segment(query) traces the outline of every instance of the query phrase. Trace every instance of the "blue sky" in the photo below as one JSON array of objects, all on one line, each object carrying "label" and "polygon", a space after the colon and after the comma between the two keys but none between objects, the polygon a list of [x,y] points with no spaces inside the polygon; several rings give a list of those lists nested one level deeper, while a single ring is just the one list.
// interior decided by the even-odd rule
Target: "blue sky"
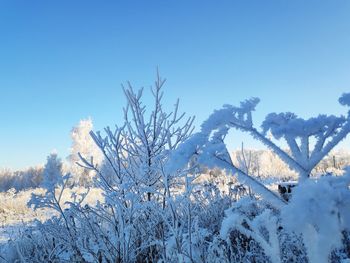
[{"label": "blue sky", "polygon": [[[142,86],[149,87],[153,82],[157,65],[167,80],[165,91],[165,103],[171,105],[179,96],[182,110],[197,116],[196,127],[215,109],[226,103],[235,104],[248,97],[256,96],[262,98],[256,113],[257,124],[270,112],[292,111],[303,117],[309,117],[321,113],[338,114],[347,112],[337,102],[338,95],[350,90],[350,1],[165,1],[0,1],[0,122],[0,167],[21,168],[45,162],[46,156],[55,148],[63,159],[68,153],[71,142],[69,135],[71,129],[80,119],[91,116],[98,131],[105,126],[121,123],[122,117],[121,110],[125,103],[120,84],[129,80],[137,87]],[[234,134],[228,141],[234,147],[244,139]]]}]

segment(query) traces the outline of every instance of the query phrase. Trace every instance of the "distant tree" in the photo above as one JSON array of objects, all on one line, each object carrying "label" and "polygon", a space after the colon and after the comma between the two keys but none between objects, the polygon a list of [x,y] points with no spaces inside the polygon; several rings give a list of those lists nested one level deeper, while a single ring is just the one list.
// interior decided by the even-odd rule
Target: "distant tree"
[{"label": "distant tree", "polygon": [[334,173],[339,174],[343,173],[343,170],[345,167],[350,165],[350,152],[344,149],[340,149],[341,150],[335,150],[331,152],[324,158],[322,160],[315,168],[313,172],[314,173],[319,174]]},{"label": "distant tree", "polygon": [[75,181],[82,185],[85,185],[91,182],[92,178],[95,174],[95,172],[91,170],[82,167],[76,164],[80,161],[78,154],[79,153],[89,159],[93,157],[94,164],[102,164],[102,155],[100,151],[94,142],[89,133],[93,128],[93,123],[91,118],[80,120],[77,126],[73,127],[71,132],[72,144],[71,149],[71,153],[68,158],[70,163],[70,171],[72,174]]},{"label": "distant tree", "polygon": [[273,151],[269,150],[265,150],[260,153],[259,159],[261,166],[261,170],[260,170],[262,178],[278,178],[281,180],[286,181],[293,180],[297,180],[297,173],[289,168],[287,164],[280,159]]},{"label": "distant tree", "polygon": [[10,169],[6,168],[2,168],[0,171],[0,191],[6,191],[13,187],[13,180],[14,178],[13,173]]},{"label": "distant tree", "polygon": [[9,169],[0,169],[0,191],[7,191],[13,187],[16,191],[20,191],[25,189],[39,187],[41,184],[43,179],[42,175],[43,171],[43,167],[39,166],[35,167],[31,167],[27,169],[19,171],[13,171]]},{"label": "distant tree", "polygon": [[249,175],[255,175],[256,177],[260,177],[261,168],[260,165],[260,161],[259,156],[260,158],[260,152],[248,149],[245,149],[242,141],[241,150],[236,152],[235,156],[237,159],[237,163],[238,167]]},{"label": "distant tree", "polygon": [[42,166],[38,166],[36,167],[32,167],[28,168],[25,172],[28,181],[28,185],[31,187],[38,187],[41,183],[43,180],[43,168]]},{"label": "distant tree", "polygon": [[43,179],[42,186],[47,189],[54,189],[56,185],[62,182],[62,162],[60,158],[59,159],[56,153],[52,153],[47,157],[47,161],[44,168],[43,173]]},{"label": "distant tree", "polygon": [[17,171],[13,173],[14,180],[13,181],[13,187],[18,191],[26,189],[31,188],[39,187],[41,184],[43,180],[43,167],[39,166],[35,167],[31,167],[25,170],[21,171]]}]

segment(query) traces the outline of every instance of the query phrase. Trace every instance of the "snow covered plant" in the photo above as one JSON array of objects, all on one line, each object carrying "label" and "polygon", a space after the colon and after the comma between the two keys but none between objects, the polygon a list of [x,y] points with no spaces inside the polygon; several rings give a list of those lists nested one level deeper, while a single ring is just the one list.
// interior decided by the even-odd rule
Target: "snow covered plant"
[{"label": "snow covered plant", "polygon": [[[43,208],[51,209],[54,213],[53,218],[43,223],[39,221],[35,221],[35,227],[29,227],[24,234],[22,240],[15,245],[19,247],[16,251],[16,256],[22,260],[27,261],[39,257],[48,261],[56,261],[64,258],[68,260],[79,261],[83,258],[83,252],[80,245],[81,239],[78,238],[78,229],[76,218],[72,213],[73,209],[67,209],[67,203],[62,200],[63,195],[67,188],[71,179],[70,173],[63,176],[62,171],[62,163],[55,153],[49,155],[43,173],[43,181],[42,186],[45,190],[45,194],[36,194],[32,193],[31,198],[28,203],[28,207],[33,207],[34,209]],[[73,200],[70,204],[80,205],[86,196],[88,192],[79,195],[73,194]],[[73,251],[70,255],[64,251]],[[47,240],[43,243],[41,239]]]},{"label": "snow covered plant", "polygon": [[[267,116],[262,124],[262,130],[260,131],[254,126],[253,121],[252,113],[259,102],[259,98],[254,98],[241,102],[239,107],[228,105],[224,105],[222,109],[214,111],[206,121],[202,124],[200,132],[194,134],[172,154],[173,162],[168,166],[169,171],[173,171],[182,167],[187,164],[193,155],[199,155],[198,160],[205,165],[211,167],[220,167],[229,171],[237,175],[238,179],[251,187],[254,191],[262,196],[268,201],[282,207],[285,202],[259,182],[238,167],[234,165],[226,146],[224,140],[230,128],[237,129],[248,133],[271,149],[274,152],[293,170],[297,172],[301,181],[309,177],[313,169],[341,140],[345,138],[350,131],[350,112],[345,116],[340,117],[323,115],[305,120],[290,112],[277,114],[273,112]],[[269,138],[268,133],[269,131],[276,140],[284,139],[289,147],[287,151],[278,146],[273,140]],[[342,105],[350,106],[350,94],[345,94],[340,97],[339,101]],[[311,142],[315,140],[314,146]]]},{"label": "snow covered plant", "polygon": [[234,262],[264,262],[268,261],[275,262],[281,262],[279,238],[278,228],[276,212],[272,209],[267,207],[262,203],[249,197],[245,197],[240,200],[231,207],[230,209],[226,210],[226,216],[222,224],[220,232],[220,237],[228,243],[228,248],[231,252],[230,260]]},{"label": "snow covered plant", "polygon": [[202,124],[200,132],[194,134],[184,143],[179,146],[177,150],[173,152],[171,157],[172,161],[168,163],[167,169],[170,173],[178,170],[187,165],[193,156],[197,156],[198,162],[211,168],[219,167],[235,174],[240,182],[246,184],[250,187],[257,193],[261,195],[270,202],[279,207],[285,204],[285,201],[276,194],[268,189],[261,183],[236,166],[234,165],[224,140],[230,128],[235,128],[253,133],[257,133],[262,139],[270,144],[272,144],[282,152],[282,151],[266,137],[257,131],[253,126],[252,113],[260,99],[254,98],[245,101],[241,103],[240,107],[236,107],[229,105],[224,105],[224,109],[217,110]]},{"label": "snow covered plant", "polygon": [[[261,199],[252,199],[252,204],[243,200],[238,201],[227,213],[221,229],[221,237],[228,242],[226,250],[232,250],[232,243],[236,248],[238,241],[245,246],[245,253],[238,259],[229,255],[231,260],[251,260],[247,256],[251,253],[253,248],[258,249],[253,253],[261,253],[260,259],[253,259],[264,262],[267,258],[271,261],[277,262],[290,260],[294,258],[301,262],[307,261],[312,262],[326,262],[331,255],[337,249],[344,249],[344,239],[348,238],[350,220],[348,215],[349,193],[349,183],[347,175],[339,178],[331,177],[327,179],[321,178],[318,182],[309,180],[313,168],[350,132],[350,115],[337,117],[323,115],[305,120],[297,117],[294,113],[270,113],[262,124],[262,130],[258,130],[253,123],[252,113],[260,99],[252,98],[241,103],[239,107],[224,105],[223,109],[217,110],[202,124],[200,132],[194,134],[173,152],[167,170],[173,172],[187,165],[194,155],[200,163],[209,167],[219,167],[235,174],[240,182],[250,187]],[[256,179],[248,174],[248,169],[241,169],[233,163],[224,140],[230,128],[238,129],[250,134],[268,147],[286,163],[290,168],[298,173],[300,186],[296,187],[290,205]],[[338,100],[342,105],[350,106],[350,94],[345,94]],[[285,151],[274,142],[284,138],[289,148]],[[334,238],[330,240],[330,231],[333,231]],[[268,132],[273,136],[275,140],[269,139]],[[245,210],[254,211],[247,216]],[[284,228],[284,223],[290,227]],[[281,211],[283,220],[281,221]],[[305,258],[305,249],[307,254]]]},{"label": "snow covered plant", "polygon": [[333,259],[349,258],[350,252],[348,249],[350,245],[349,241],[345,242],[346,237],[350,231],[350,193],[349,189],[350,181],[350,169],[342,176],[324,176],[316,180],[308,180],[299,186],[295,188],[291,201],[282,211],[283,225],[289,230],[302,236],[310,262],[328,262],[332,255]]},{"label": "snow covered plant", "polygon": [[[299,173],[299,180],[304,180],[309,177],[312,171],[321,160],[342,140],[347,136],[350,131],[350,110],[346,116],[337,117],[333,115],[319,115],[318,117],[310,118],[306,120],[299,118],[294,114],[289,112],[280,114],[272,113],[268,115],[262,125],[264,136],[269,130],[274,138],[278,140],[282,138],[285,140],[291,153],[290,155],[273,144],[259,133],[255,131],[250,132],[277,153],[291,168]],[[339,98],[339,103],[345,106],[350,106],[350,93],[344,94]],[[315,144],[311,144],[312,140],[314,140]]]},{"label": "snow covered plant", "polygon": [[[161,259],[167,262],[167,241],[170,235],[175,242],[178,254],[184,253],[182,240],[185,223],[181,222],[179,209],[176,203],[176,192],[185,188],[185,178],[187,174],[182,171],[175,173],[167,173],[164,168],[169,158],[169,153],[189,137],[193,129],[193,116],[184,120],[184,114],[178,114],[179,101],[176,102],[174,110],[169,113],[165,112],[162,103],[163,94],[162,87],[166,81],[158,75],[154,86],[151,90],[154,98],[154,106],[150,112],[146,112],[146,107],[142,102],[143,88],[136,93],[129,82],[127,87],[123,87],[125,96],[128,104],[124,110],[124,123],[113,130],[108,127],[104,130],[106,134],[103,138],[100,132],[91,132],[92,138],[103,153],[104,159],[102,166],[95,164],[93,158],[89,159],[80,154],[81,164],[84,168],[93,170],[97,173],[96,184],[103,189],[105,203],[91,209],[100,221],[109,226],[110,230],[114,235],[112,248],[114,255],[113,261],[121,262],[148,261],[153,262]],[[186,253],[186,257],[190,257],[190,252]],[[189,205],[184,208],[190,209]]]}]

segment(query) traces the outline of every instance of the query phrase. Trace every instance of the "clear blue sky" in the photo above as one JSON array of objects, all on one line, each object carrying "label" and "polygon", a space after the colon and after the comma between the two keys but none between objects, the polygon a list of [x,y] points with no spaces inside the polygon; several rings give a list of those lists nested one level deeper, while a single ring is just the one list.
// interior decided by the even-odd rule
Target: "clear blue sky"
[{"label": "clear blue sky", "polygon": [[[0,2],[0,167],[21,168],[45,162],[46,156],[55,148],[63,159],[68,153],[71,142],[69,136],[70,130],[80,119],[92,116],[96,130],[121,121],[121,109],[126,104],[119,84],[129,80],[137,87],[143,85],[147,88],[152,84],[157,66],[167,79],[165,102],[169,103],[180,97],[182,110],[197,116],[197,126],[215,109],[226,103],[236,104],[247,97],[258,96],[261,100],[256,117],[258,123],[271,111],[292,111],[305,118],[320,113],[346,113],[336,101],[340,94],[350,90],[350,1],[259,1],[166,1],[27,1],[5,0]],[[229,139],[239,144],[243,138],[237,137]]]}]

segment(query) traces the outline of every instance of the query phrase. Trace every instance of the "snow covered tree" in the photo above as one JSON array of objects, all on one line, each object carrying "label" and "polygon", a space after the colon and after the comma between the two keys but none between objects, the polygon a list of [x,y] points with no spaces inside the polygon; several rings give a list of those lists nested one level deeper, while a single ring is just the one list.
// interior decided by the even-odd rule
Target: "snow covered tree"
[{"label": "snow covered tree", "polygon": [[42,186],[47,189],[54,189],[57,184],[62,183],[62,162],[60,158],[59,159],[56,153],[51,153],[47,158],[47,162],[45,165],[43,172],[43,177]]},{"label": "snow covered tree", "polygon": [[73,176],[75,181],[82,185],[85,185],[91,182],[94,172],[88,169],[86,169],[76,164],[80,161],[78,154],[79,153],[88,158],[93,157],[96,164],[102,164],[102,156],[100,151],[92,139],[89,133],[93,128],[93,123],[91,118],[89,118],[80,120],[77,126],[73,127],[71,132],[72,144],[71,149],[71,153],[68,158],[70,163],[70,171]]},{"label": "snow covered tree", "polygon": [[232,152],[232,157],[234,164],[242,170],[245,171],[249,168],[247,174],[259,178],[263,180],[271,180],[276,179],[284,181],[297,180],[298,177],[296,172],[292,170],[272,151],[268,149],[244,149],[244,151],[240,150],[236,150]]},{"label": "snow covered tree", "polygon": [[[147,114],[146,107],[142,102],[143,88],[136,93],[129,82],[127,87],[122,86],[128,103],[124,111],[124,117],[125,123],[113,131],[108,126],[105,130],[107,136],[103,137],[100,133],[90,132],[93,139],[104,155],[104,165],[101,169],[94,161],[80,154],[82,160],[81,166],[93,170],[98,174],[97,178],[98,184],[103,190],[106,200],[106,205],[96,208],[103,221],[109,217],[108,221],[116,231],[114,252],[116,261],[128,262],[147,259],[152,262],[162,257],[166,262],[166,229],[179,229],[178,212],[172,196],[172,188],[183,174],[175,173],[170,174],[164,171],[164,167],[169,158],[169,153],[188,137],[192,130],[193,117],[183,121],[184,115],[178,113],[178,100],[173,111],[168,114],[163,108],[162,102],[163,94],[162,87],[166,81],[158,75],[154,85],[151,89],[154,100],[153,109]],[[174,230],[173,234],[175,238],[179,236]]]},{"label": "snow covered tree", "polygon": [[272,178],[277,178],[284,181],[296,180],[298,179],[298,175],[295,171],[290,169],[287,164],[280,159],[273,151],[269,150],[266,150],[262,151],[259,157],[261,165],[261,174],[265,179]]},{"label": "snow covered tree", "polygon": [[13,173],[10,169],[6,168],[7,169],[4,168],[0,169],[0,191],[7,191],[11,188],[13,187],[13,177],[14,177]]}]

